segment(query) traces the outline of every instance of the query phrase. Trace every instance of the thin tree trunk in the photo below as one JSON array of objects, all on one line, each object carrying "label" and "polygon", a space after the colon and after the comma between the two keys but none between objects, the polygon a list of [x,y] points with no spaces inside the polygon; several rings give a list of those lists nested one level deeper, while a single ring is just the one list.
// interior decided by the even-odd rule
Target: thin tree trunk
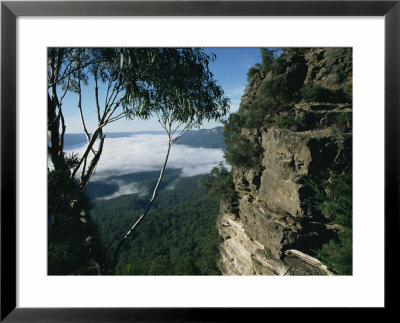
[{"label": "thin tree trunk", "polygon": [[102,133],[102,131],[101,130],[99,136],[100,140],[99,145],[97,150],[94,155],[86,172],[83,171],[82,173],[80,185],[82,191],[86,191],[87,185],[88,185],[90,180],[94,174],[94,171],[100,159],[100,157],[102,153],[105,137]]},{"label": "thin tree trunk", "polygon": [[118,258],[120,249],[135,228],[142,220],[145,217],[157,195],[157,193],[165,171],[169,156],[172,145],[173,145],[171,136],[169,134],[168,144],[168,148],[163,166],[160,172],[160,174],[152,195],[152,196],[144,212],[138,219],[131,227],[127,232],[123,238],[119,243],[116,248],[112,262],[112,269],[115,269],[115,267],[118,261]]},{"label": "thin tree trunk", "polygon": [[[60,104],[57,93],[57,89],[55,85],[53,85],[49,87],[48,98],[48,134],[50,143],[48,149],[48,153],[55,169],[64,169],[63,146],[63,138],[65,130],[65,127]],[[59,75],[62,62],[62,58],[64,54],[64,48],[59,48],[61,49],[53,50],[49,53],[50,65],[50,81],[54,81]],[[61,134],[60,132],[60,120],[62,124]]]}]

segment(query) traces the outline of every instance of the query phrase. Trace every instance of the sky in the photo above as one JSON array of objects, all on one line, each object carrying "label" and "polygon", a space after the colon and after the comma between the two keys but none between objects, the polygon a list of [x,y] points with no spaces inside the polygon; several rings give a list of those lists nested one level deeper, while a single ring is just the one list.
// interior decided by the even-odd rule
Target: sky
[{"label": "sky", "polygon": [[[218,83],[224,90],[226,96],[230,98],[230,112],[236,112],[239,106],[241,97],[247,84],[247,73],[250,67],[261,61],[260,48],[204,48],[206,53],[216,53],[216,61],[210,64],[210,69]],[[125,120],[123,119],[108,125],[104,128],[104,132],[124,132],[147,131],[162,131],[163,129],[156,120],[152,119],[146,121],[138,120]],[[67,128],[66,133],[83,133],[77,105],[77,95],[68,92],[63,101],[63,110]],[[89,132],[94,132],[96,125],[95,104],[93,92],[93,84],[89,83],[89,87],[82,94],[82,101],[83,111],[87,128]],[[215,122],[203,123],[202,128],[213,128],[222,124]]]}]

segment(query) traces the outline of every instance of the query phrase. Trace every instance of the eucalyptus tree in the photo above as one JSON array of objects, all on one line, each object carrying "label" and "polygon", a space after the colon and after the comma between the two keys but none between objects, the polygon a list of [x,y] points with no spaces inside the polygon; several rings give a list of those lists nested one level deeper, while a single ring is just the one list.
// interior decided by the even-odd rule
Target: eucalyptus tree
[{"label": "eucalyptus tree", "polygon": [[154,59],[154,66],[162,66],[164,77],[156,79],[145,104],[141,104],[138,115],[143,118],[155,117],[167,134],[167,148],[165,158],[159,176],[148,204],[144,212],[132,225],[119,242],[116,247],[112,261],[112,267],[117,264],[120,249],[137,226],[146,215],[155,199],[167,165],[171,149],[176,142],[180,138],[189,130],[193,128],[198,128],[202,125],[204,120],[221,120],[229,110],[229,100],[224,95],[222,87],[217,84],[209,68],[209,63],[215,59],[215,54],[208,55],[198,48],[188,48],[184,49],[162,49]]},{"label": "eucalyptus tree", "polygon": [[[64,116],[63,107],[63,100],[68,91],[77,94],[77,110],[81,119],[82,131],[86,134],[87,142],[82,156],[76,157],[70,171],[70,178],[79,177],[80,187],[84,191],[93,174],[102,153],[105,137],[103,130],[107,125],[122,118],[135,117],[139,105],[146,100],[149,95],[149,89],[153,88],[151,77],[158,77],[154,74],[153,57],[158,52],[153,49],[144,50],[140,49],[104,48],[49,48],[48,53],[48,126],[49,144],[48,151],[50,159],[55,169],[63,169],[66,165],[64,151],[64,135],[67,127]],[[95,113],[98,121],[93,129],[89,129],[86,121],[84,112],[89,107],[83,107],[83,98],[83,88],[92,87],[93,107],[91,113]]]},{"label": "eucalyptus tree", "polygon": [[[84,192],[93,174],[102,153],[105,137],[102,129],[108,124],[124,117],[129,109],[135,109],[134,103],[127,109],[123,110],[128,94],[125,84],[130,81],[125,78],[123,59],[124,54],[122,49],[72,48],[48,48],[48,155],[52,165],[49,169],[48,178],[48,211],[49,221],[48,244],[49,274],[64,274],[74,272],[83,272],[92,271],[97,266],[91,266],[87,260],[91,258],[100,259],[91,251],[96,249],[96,243],[87,244],[96,236],[89,215],[90,204]],[[64,116],[64,110],[63,101],[68,92],[75,93],[77,98],[76,108],[81,119],[82,129],[86,136],[87,142],[82,156],[72,155],[66,156],[64,152],[64,136],[68,125]],[[83,107],[83,98],[83,87],[92,87],[94,101],[91,107]],[[83,113],[90,108],[97,117],[97,123],[94,129],[89,129]],[[103,97],[98,93],[101,86],[105,93]],[[144,62],[150,64],[148,58],[144,57]],[[86,257],[81,256],[86,253]]]},{"label": "eucalyptus tree", "polygon": [[[130,235],[135,226],[143,219],[155,198],[167,164],[170,151],[174,143],[188,130],[201,125],[204,120],[220,120],[229,110],[228,100],[224,95],[222,88],[215,81],[208,64],[215,59],[215,55],[208,55],[201,49],[193,48],[48,48],[48,132],[49,140],[48,153],[54,169],[62,174],[62,182],[74,181],[79,176],[79,188],[83,193],[94,173],[101,156],[105,139],[104,128],[109,124],[123,118],[132,119],[136,118],[145,119],[156,117],[167,133],[168,143],[166,157],[147,209],[140,218],[128,231],[118,244],[113,257],[115,264],[121,246]],[[86,134],[87,143],[81,156],[64,156],[64,136],[67,128],[63,108],[63,100],[69,91],[77,95],[77,110],[81,119],[82,131]],[[94,101],[94,112],[98,118],[94,129],[89,129],[84,114],[83,97],[87,92],[82,89],[92,86]],[[64,199],[70,194],[62,194]],[[68,204],[74,205],[74,201]]]}]

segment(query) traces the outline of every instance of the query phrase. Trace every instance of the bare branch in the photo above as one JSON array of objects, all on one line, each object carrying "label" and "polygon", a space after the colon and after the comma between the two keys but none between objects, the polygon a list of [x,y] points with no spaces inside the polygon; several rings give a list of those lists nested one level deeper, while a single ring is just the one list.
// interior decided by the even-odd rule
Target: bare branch
[{"label": "bare branch", "polygon": [[[79,110],[82,127],[87,139],[88,144],[89,143],[91,139],[90,135],[86,127],[85,120],[83,115],[82,104],[81,85],[80,79],[78,82],[78,108]],[[94,152],[92,148],[93,154]]]},{"label": "bare branch", "polygon": [[[185,128],[172,140],[172,144],[175,144],[176,141],[184,135],[192,128],[192,124],[187,124]],[[175,131],[177,130],[176,128]]]},{"label": "bare branch", "polygon": [[98,121],[99,123],[101,119],[100,116],[100,107],[98,93],[98,82],[97,71],[94,72],[95,86],[95,95],[96,107],[97,113]]},{"label": "bare branch", "polygon": [[87,155],[83,160],[83,164],[82,169],[81,176],[80,178],[82,184],[86,171],[87,161]]},{"label": "bare branch", "polygon": [[[50,88],[57,85],[60,82],[66,77],[69,76],[75,72],[81,70],[94,63],[96,61],[92,60],[94,61],[90,61],[82,65],[78,65],[78,66],[72,69],[71,68],[69,72],[66,72],[66,70],[64,70],[64,73],[56,80],[48,84],[48,88]],[[72,62],[68,64],[72,66]]]},{"label": "bare branch", "polygon": [[168,161],[171,148],[172,146],[171,139],[169,136],[168,142],[168,146],[166,155],[163,166],[162,168],[151,198],[149,202],[147,207],[144,212],[138,219],[130,228],[126,233],[123,238],[118,244],[116,249],[114,253],[114,256],[112,262],[113,267],[115,267],[117,263],[120,249],[132,232],[143,219],[147,214],[152,204],[157,196],[157,193],[164,174]]},{"label": "bare branch", "polygon": [[60,143],[60,150],[63,151],[64,149],[64,137],[66,129],[65,120],[62,112],[61,105],[59,107],[59,113],[61,122],[61,126]]},{"label": "bare branch", "polygon": [[70,77],[69,75],[66,87],[63,94],[60,99],[59,102],[60,108],[62,104],[62,102],[69,89],[70,83]]},{"label": "bare branch", "polygon": [[99,144],[98,149],[94,155],[94,156],[91,161],[87,171],[85,175],[82,179],[80,184],[83,191],[87,189],[86,188],[90,180],[94,174],[94,171],[97,166],[99,160],[103,149],[104,142],[105,136],[103,136],[100,132],[100,140]]},{"label": "bare branch", "polygon": [[74,178],[82,164],[83,160],[87,157],[90,151],[94,152],[93,147],[93,146],[103,126],[104,128],[105,124],[97,127],[97,128],[91,137],[90,141],[89,141],[87,146],[83,155],[76,166],[72,172],[71,177],[72,178]]},{"label": "bare branch", "polygon": [[182,124],[183,126],[184,122],[182,122],[178,124],[178,127],[177,125],[175,129],[172,133],[173,136],[175,133],[181,126]]}]

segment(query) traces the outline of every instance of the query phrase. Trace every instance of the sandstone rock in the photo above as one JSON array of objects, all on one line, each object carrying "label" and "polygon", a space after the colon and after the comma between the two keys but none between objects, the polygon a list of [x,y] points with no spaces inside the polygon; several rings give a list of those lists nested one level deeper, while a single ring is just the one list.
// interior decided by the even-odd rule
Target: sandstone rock
[{"label": "sandstone rock", "polygon": [[333,273],[328,270],[327,266],[322,263],[317,259],[301,252],[297,250],[292,249],[285,251],[285,260],[290,266],[289,272],[293,275],[333,275]]},{"label": "sandstone rock", "polygon": [[344,89],[347,84],[351,83],[352,77],[352,48],[316,48],[308,51],[305,55],[305,60],[308,67],[307,75],[304,82],[305,84],[310,83],[316,84],[332,90]]},{"label": "sandstone rock", "polygon": [[[259,169],[232,168],[232,175],[238,197],[234,204],[221,203],[221,213],[217,226],[222,240],[220,246],[221,255],[219,267],[223,275],[329,275],[333,274],[318,260],[305,252],[318,248],[337,234],[339,227],[326,225],[327,215],[321,214],[310,202],[313,192],[305,185],[310,178],[317,178],[329,169],[341,170],[351,166],[352,144],[351,124],[352,104],[347,104],[312,102],[301,102],[281,107],[280,113],[288,115],[301,115],[303,123],[291,129],[282,129],[272,125],[266,126],[262,129],[243,129],[242,133],[250,142],[260,144],[263,150],[263,158]],[[286,49],[284,55],[290,63],[286,72],[300,75],[295,81],[320,85],[333,90],[342,90],[351,83],[352,73],[352,54],[351,49],[336,48]],[[243,111],[253,99],[264,76],[258,73],[246,89],[240,107]],[[339,117],[350,121],[341,123],[339,130],[335,122]]]}]

